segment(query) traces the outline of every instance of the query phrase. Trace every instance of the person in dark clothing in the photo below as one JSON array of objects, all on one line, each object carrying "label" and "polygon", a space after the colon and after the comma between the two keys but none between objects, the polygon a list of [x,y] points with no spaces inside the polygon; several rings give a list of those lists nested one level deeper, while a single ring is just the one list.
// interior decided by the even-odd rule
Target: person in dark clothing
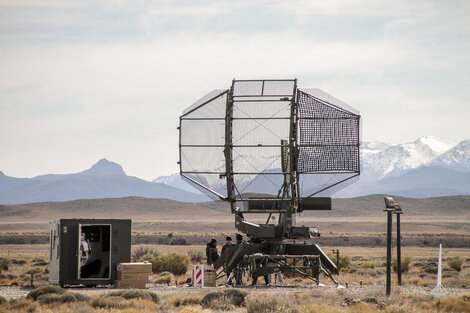
[{"label": "person in dark clothing", "polygon": [[236,244],[240,244],[243,243],[243,236],[241,234],[237,234],[236,237]]},{"label": "person in dark clothing", "polygon": [[[222,247],[221,252],[221,256],[223,255],[224,251],[232,245],[232,238],[229,236],[227,236],[226,239],[226,244]],[[226,272],[227,280],[227,284],[229,285],[233,285],[232,280],[230,277],[231,272]],[[226,264],[225,265],[226,267]]]},{"label": "person in dark clothing", "polygon": [[[260,260],[262,259],[258,258],[255,261],[257,267],[267,267],[269,262],[268,259]],[[254,273],[253,274],[252,281],[252,285],[256,285],[257,283],[258,277],[259,276]],[[264,276],[265,284],[268,285],[270,284],[270,278],[268,274],[264,275],[262,276]],[[254,243],[261,243],[261,240],[256,238],[251,238],[249,242]]]},{"label": "person in dark clothing", "polygon": [[[264,267],[268,266],[268,260],[266,259],[263,261],[262,261],[258,259],[258,260],[255,261],[258,267],[260,266]],[[270,278],[268,274],[264,275],[263,274],[265,283],[267,285],[271,284],[270,283]],[[258,276],[255,274],[253,274],[252,281],[252,285],[256,285],[257,284]]]},{"label": "person in dark clothing", "polygon": [[213,238],[212,238],[210,242],[208,243],[207,244],[206,250],[207,264],[209,265],[213,265],[214,263],[219,257],[217,250],[217,240]]},{"label": "person in dark clothing", "polygon": [[[242,285],[243,283],[242,279],[243,273],[243,268],[242,268],[238,266],[234,269],[234,273],[235,279],[237,285]],[[241,234],[237,234],[236,237],[236,244],[238,245],[243,243],[243,237]]]},{"label": "person in dark clothing", "polygon": [[226,244],[222,247],[221,252],[222,255],[226,249],[230,246],[232,245],[232,238],[229,236],[227,236],[226,239]]}]

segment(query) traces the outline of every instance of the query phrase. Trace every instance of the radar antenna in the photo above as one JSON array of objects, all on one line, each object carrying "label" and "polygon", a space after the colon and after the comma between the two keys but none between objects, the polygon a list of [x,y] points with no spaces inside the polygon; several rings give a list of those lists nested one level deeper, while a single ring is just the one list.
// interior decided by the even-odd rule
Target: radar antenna
[{"label": "radar antenna", "polygon": [[[238,253],[236,259],[225,257],[225,269],[239,265],[242,255],[249,256],[251,252],[265,255],[285,253],[296,255],[318,255],[325,266],[333,273],[336,268],[316,244],[312,249],[285,242],[291,239],[309,239],[319,236],[318,228],[296,225],[296,214],[308,210],[331,210],[331,194],[355,181],[360,175],[359,149],[360,145],[359,113],[348,105],[319,89],[305,89],[297,87],[297,79],[234,80],[230,88],[212,91],[185,110],[180,118],[179,135],[180,172],[182,177],[211,198],[227,201],[235,218],[236,228],[250,237],[253,244]],[[247,221],[244,216],[251,213],[268,213],[267,223],[258,224]],[[270,223],[274,214],[278,214],[278,223]],[[309,251],[316,254],[304,254]]]}]

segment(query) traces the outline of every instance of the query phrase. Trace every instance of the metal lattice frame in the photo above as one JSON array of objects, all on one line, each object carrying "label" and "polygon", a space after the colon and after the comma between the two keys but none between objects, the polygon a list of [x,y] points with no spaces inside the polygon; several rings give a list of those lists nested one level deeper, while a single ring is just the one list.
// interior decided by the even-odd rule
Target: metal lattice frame
[{"label": "metal lattice frame", "polygon": [[360,174],[359,151],[359,115],[342,102],[319,90],[298,89],[296,80],[234,80],[230,89],[213,91],[188,108],[180,118],[180,172],[184,178],[195,184],[196,188],[214,198],[234,202],[251,198],[296,198],[323,195],[330,190],[337,189]]}]

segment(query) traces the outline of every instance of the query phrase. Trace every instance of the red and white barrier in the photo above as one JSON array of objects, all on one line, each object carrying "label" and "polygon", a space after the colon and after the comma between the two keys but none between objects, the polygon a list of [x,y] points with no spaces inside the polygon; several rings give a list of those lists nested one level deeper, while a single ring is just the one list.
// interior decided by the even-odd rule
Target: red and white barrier
[{"label": "red and white barrier", "polygon": [[194,284],[194,287],[204,288],[204,265],[194,265],[194,276],[193,280]]}]

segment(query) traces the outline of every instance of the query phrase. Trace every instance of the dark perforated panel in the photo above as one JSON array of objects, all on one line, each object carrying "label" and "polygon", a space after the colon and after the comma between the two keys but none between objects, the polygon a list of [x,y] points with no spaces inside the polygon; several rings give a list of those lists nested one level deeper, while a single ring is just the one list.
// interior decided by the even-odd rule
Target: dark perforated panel
[{"label": "dark perforated panel", "polygon": [[300,136],[299,145],[298,168],[298,173],[339,172],[359,172],[359,120],[360,116],[330,104],[300,90],[298,99],[299,109],[299,124]]}]

